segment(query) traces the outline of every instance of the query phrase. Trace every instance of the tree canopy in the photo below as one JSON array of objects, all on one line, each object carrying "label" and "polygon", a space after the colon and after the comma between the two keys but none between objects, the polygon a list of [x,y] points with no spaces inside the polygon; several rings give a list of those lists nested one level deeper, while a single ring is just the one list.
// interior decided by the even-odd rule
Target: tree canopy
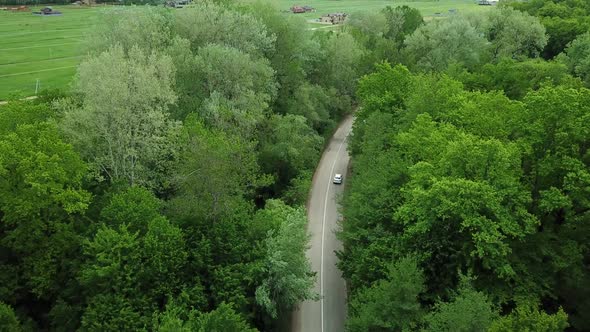
[{"label": "tree canopy", "polygon": [[355,116],[349,147],[351,172],[342,195],[339,263],[348,291],[347,331],[585,331],[590,329],[589,219],[590,215],[590,5],[584,0],[538,0],[505,2],[480,14],[425,18],[415,7],[401,6],[351,13],[345,25],[313,31],[301,16],[283,14],[274,5],[229,1],[203,1],[179,10],[149,6],[120,6],[102,11],[69,90],[44,92],[34,100],[12,100],[0,106],[0,331],[283,331],[285,321],[300,302],[319,299],[313,288],[316,277],[306,256],[309,242],[305,204],[314,170],[326,141],[344,116]]}]

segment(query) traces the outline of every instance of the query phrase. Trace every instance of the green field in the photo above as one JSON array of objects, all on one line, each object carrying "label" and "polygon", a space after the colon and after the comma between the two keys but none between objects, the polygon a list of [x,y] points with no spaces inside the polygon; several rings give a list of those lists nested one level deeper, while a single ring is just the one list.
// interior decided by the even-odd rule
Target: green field
[{"label": "green field", "polygon": [[311,6],[316,9],[316,12],[303,14],[296,14],[310,19],[317,18],[324,14],[335,12],[353,13],[357,11],[370,10],[379,10],[387,6],[401,6],[405,5],[419,9],[424,16],[428,17],[439,16],[434,14],[439,13],[441,17],[448,15],[450,9],[455,9],[460,13],[474,13],[489,10],[491,6],[481,6],[477,5],[475,0],[417,0],[413,1],[383,0],[277,0],[272,2],[283,10],[287,10],[294,5],[298,5],[302,6],[307,5]]},{"label": "green field", "polygon": [[[63,15],[54,17],[36,16],[28,12],[12,12],[0,11],[0,99],[4,99],[11,93],[18,92],[28,96],[34,94],[37,79],[40,89],[65,87],[71,79],[83,53],[83,41],[89,34],[97,16],[98,8],[78,8],[71,6],[52,6],[56,10],[62,11]],[[34,11],[40,8],[33,8]]]},{"label": "green field", "polygon": [[[0,11],[0,100],[6,99],[9,95],[16,92],[25,96],[34,95],[37,79],[40,89],[66,87],[75,73],[75,68],[84,53],[83,41],[92,33],[92,27],[96,22],[98,12],[104,8],[85,8],[70,6],[54,6],[54,9],[62,11],[62,16],[50,17],[36,16],[28,12],[19,13]],[[388,5],[394,6],[406,5],[418,8],[424,16],[431,17],[438,13],[443,16],[448,14],[449,9],[455,9],[461,13],[475,12],[489,9],[489,7],[475,5],[475,0],[406,1],[383,0],[269,0],[282,10],[287,10],[294,5],[309,5],[317,9],[315,13],[296,14],[311,20],[329,12],[345,12],[350,13],[363,10],[378,10]]]}]

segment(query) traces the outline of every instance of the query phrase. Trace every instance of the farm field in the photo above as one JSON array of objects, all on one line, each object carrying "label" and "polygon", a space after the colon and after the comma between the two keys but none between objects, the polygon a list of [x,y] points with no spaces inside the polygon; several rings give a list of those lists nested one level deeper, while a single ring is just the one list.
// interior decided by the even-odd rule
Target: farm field
[{"label": "farm field", "polygon": [[[17,13],[0,11],[0,100],[5,100],[10,94],[17,93],[24,96],[34,95],[38,79],[40,89],[66,87],[71,80],[84,53],[84,41],[92,31],[92,26],[96,23],[99,13],[104,7],[87,8],[70,6],[52,6],[56,10],[62,11],[63,15],[52,17],[35,16],[28,12]],[[387,5],[394,6],[408,5],[419,9],[425,17],[444,16],[448,14],[449,9],[455,9],[460,13],[472,13],[490,9],[486,6],[478,6],[474,0],[405,1],[387,0],[268,0],[275,6],[284,12],[294,5],[309,5],[315,8],[317,12],[302,14],[286,14],[300,16],[309,20],[317,18],[326,13],[337,12],[351,13],[363,10],[379,10]],[[311,27],[325,29],[321,25],[312,24]],[[332,29],[328,25],[325,30]],[[33,7],[33,11],[40,9]]]},{"label": "farm field", "polygon": [[[53,6],[54,9],[63,12],[62,16],[49,17],[32,15],[31,12],[10,12],[0,11],[0,100],[5,99],[12,93],[17,93],[27,96],[34,95],[37,80],[39,80],[39,88],[58,88],[67,86],[75,72],[75,68],[83,55],[83,42],[94,24],[100,8],[78,8],[71,6]],[[33,7],[33,11],[40,9]]]},{"label": "farm field", "polygon": [[448,14],[449,9],[455,9],[460,13],[474,13],[489,10],[491,6],[481,6],[477,5],[475,0],[437,0],[439,1],[427,0],[401,1],[395,0],[276,0],[272,2],[282,10],[287,10],[294,5],[298,5],[302,6],[307,5],[311,6],[316,9],[316,12],[301,14],[295,14],[309,19],[313,19],[319,17],[324,14],[338,12],[353,13],[357,11],[370,10],[379,10],[387,6],[401,6],[405,5],[419,9],[424,17],[431,17],[438,13],[444,16]]}]

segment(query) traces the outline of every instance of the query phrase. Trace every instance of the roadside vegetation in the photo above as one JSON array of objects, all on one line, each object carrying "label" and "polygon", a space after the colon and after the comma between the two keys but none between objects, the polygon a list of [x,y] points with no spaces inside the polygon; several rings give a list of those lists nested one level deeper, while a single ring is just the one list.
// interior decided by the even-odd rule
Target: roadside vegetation
[{"label": "roadside vegetation", "polygon": [[[340,266],[350,286],[347,331],[564,331],[584,331],[590,329],[590,274],[588,270],[590,226],[589,184],[590,96],[586,66],[589,47],[588,27],[577,24],[585,22],[590,14],[587,1],[531,1],[506,5],[479,16],[460,16],[445,20],[417,24],[411,10],[351,17],[348,28],[358,42],[376,49],[367,65],[384,58],[390,62],[378,63],[373,72],[360,79],[357,94],[360,104],[350,145],[353,173],[343,202],[344,226],[339,236],[344,242]],[[408,30],[398,23],[401,16],[407,18]]]},{"label": "roadside vegetation", "polygon": [[13,100],[0,107],[0,319],[1,331],[75,331],[227,331],[276,330],[298,302],[318,297],[311,291],[315,277],[305,256],[308,243],[304,206],[312,175],[325,141],[341,117],[351,111],[359,72],[357,64],[364,51],[349,34],[314,34],[300,18],[284,18],[277,9],[261,4],[244,6],[204,3],[176,12],[154,7],[121,7],[99,15],[99,24],[88,38],[88,55],[80,62],[70,90],[44,92],[34,101]]},{"label": "roadside vegetation", "polygon": [[120,7],[98,13],[93,33],[85,36],[86,47],[71,84],[60,90],[43,91],[36,100],[13,100],[0,107],[0,331],[281,331],[296,304],[319,296],[312,291],[315,276],[305,255],[308,244],[305,205],[312,174],[325,143],[340,119],[356,110],[354,129],[349,146],[353,170],[343,200],[340,265],[349,287],[347,331],[554,331],[590,329],[589,217],[590,148],[590,39],[587,28],[580,30],[567,22],[585,23],[590,14],[590,6],[582,1],[531,1],[425,20],[424,13],[399,1],[379,10],[354,10],[341,30],[311,30],[305,19],[260,2],[205,1],[179,11],[150,6]]}]

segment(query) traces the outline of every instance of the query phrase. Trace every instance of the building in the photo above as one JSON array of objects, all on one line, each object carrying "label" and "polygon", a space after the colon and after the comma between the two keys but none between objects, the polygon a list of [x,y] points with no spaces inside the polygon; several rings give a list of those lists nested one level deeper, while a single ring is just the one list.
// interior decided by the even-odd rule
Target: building
[{"label": "building", "polygon": [[303,13],[312,12],[316,10],[312,7],[307,5],[305,6],[294,6],[290,8],[291,12],[294,13]]},{"label": "building", "polygon": [[291,7],[291,12],[294,13],[305,13],[305,9],[303,7],[299,6],[295,6]]}]

